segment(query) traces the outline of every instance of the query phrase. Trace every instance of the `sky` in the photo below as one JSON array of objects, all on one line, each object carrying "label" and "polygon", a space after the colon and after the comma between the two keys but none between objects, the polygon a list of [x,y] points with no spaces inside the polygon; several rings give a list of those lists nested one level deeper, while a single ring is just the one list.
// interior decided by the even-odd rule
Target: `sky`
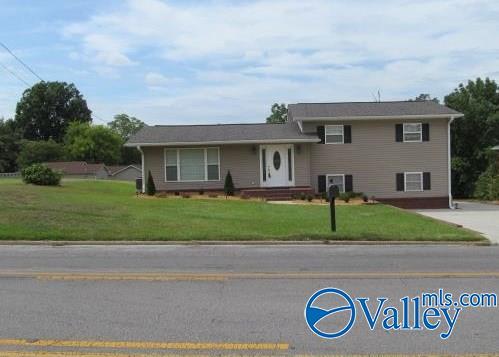
[{"label": "sky", "polygon": [[[109,122],[115,114],[124,113],[137,117],[148,124],[182,124],[264,122],[273,103],[360,101],[374,101],[379,90],[381,100],[405,100],[426,92],[441,99],[463,82],[478,77],[499,78],[499,0],[375,1],[370,0],[196,1],[136,0],[120,1],[46,0],[0,0],[0,40],[46,81],[73,82],[84,96],[95,115],[94,123]],[[13,118],[16,104],[25,89],[39,80],[0,47],[0,117]],[[24,80],[19,80],[1,66],[2,64]]]}]

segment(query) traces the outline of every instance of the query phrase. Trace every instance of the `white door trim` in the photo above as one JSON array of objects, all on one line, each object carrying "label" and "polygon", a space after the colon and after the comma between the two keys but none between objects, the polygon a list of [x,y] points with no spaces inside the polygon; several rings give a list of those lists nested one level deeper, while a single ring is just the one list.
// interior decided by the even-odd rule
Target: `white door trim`
[{"label": "white door trim", "polygon": [[[259,165],[260,187],[264,188],[271,187],[290,187],[295,186],[295,159],[294,144],[283,144],[278,145],[259,145]],[[267,156],[269,147],[272,148],[280,147],[285,154],[281,159],[281,166],[285,171],[285,175],[287,179],[285,185],[272,185],[267,178],[264,182],[263,177],[263,157],[262,152],[265,148]],[[289,171],[288,162],[292,163],[291,164],[291,168],[292,180],[289,180]],[[288,155],[288,150],[291,149],[291,159],[289,162]],[[266,162],[267,166],[274,164],[272,163]],[[265,173],[268,175],[268,172]]]}]

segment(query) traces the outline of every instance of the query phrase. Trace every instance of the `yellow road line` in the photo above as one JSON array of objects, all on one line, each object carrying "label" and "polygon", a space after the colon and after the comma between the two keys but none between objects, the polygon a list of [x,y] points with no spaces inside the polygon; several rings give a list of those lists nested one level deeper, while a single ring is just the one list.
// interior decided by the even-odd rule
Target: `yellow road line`
[{"label": "yellow road line", "polygon": [[222,281],[232,279],[398,279],[403,278],[408,279],[431,278],[499,278],[499,272],[495,271],[483,272],[270,272],[226,273],[177,273],[173,272],[143,273],[121,272],[73,272],[69,273],[53,272],[13,272],[0,271],[0,278],[30,278],[42,280],[127,280],[150,281]]},{"label": "yellow road line", "polygon": [[403,278],[408,279],[431,278],[499,278],[499,272],[495,271],[483,272],[275,272],[219,273],[191,273],[169,272],[144,273],[126,272],[70,272],[66,273],[58,272],[30,272],[8,271],[0,271],[0,278],[30,278],[42,280],[126,280],[149,281],[223,281],[231,279],[399,279]]},{"label": "yellow road line", "polygon": [[161,349],[184,350],[287,350],[290,344],[284,343],[223,343],[201,342],[170,342],[136,341],[96,341],[74,340],[38,340],[16,339],[0,339],[0,345],[7,345],[39,347],[65,347],[88,348],[115,348],[138,349]]},{"label": "yellow road line", "polygon": [[45,274],[33,276],[39,280],[70,280],[74,281],[81,280],[109,280],[113,281],[120,280],[149,281],[224,281],[228,279],[221,276],[180,276],[160,275],[156,276],[142,275],[133,275],[128,274],[124,275],[112,274],[113,275],[91,274]]},{"label": "yellow road line", "polygon": [[[0,357],[62,357],[66,356],[73,357],[211,357],[214,355],[190,354],[145,354],[141,353],[137,354],[119,353],[102,353],[82,352],[66,351],[68,352],[54,351],[0,351]],[[355,355],[301,355],[263,355],[259,354],[255,355],[220,355],[220,357],[287,357],[291,356],[296,357],[366,357],[370,356],[383,357],[492,357],[499,356],[498,352],[489,354],[389,354]]]}]

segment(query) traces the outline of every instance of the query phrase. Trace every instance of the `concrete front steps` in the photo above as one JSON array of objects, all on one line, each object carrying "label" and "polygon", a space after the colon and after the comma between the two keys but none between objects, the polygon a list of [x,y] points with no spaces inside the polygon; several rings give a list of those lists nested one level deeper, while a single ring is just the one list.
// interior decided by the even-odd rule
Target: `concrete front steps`
[{"label": "concrete front steps", "polygon": [[245,195],[251,197],[258,197],[263,198],[268,201],[282,201],[291,200],[294,195],[298,195],[302,193],[306,195],[311,194],[315,194],[312,188],[308,186],[304,187],[279,187],[265,188],[249,189],[245,189],[241,190],[241,195]]}]

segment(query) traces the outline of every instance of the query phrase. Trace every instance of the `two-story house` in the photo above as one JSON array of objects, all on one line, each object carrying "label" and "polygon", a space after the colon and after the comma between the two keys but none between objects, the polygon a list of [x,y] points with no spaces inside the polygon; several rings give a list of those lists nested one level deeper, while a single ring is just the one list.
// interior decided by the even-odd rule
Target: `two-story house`
[{"label": "two-story house", "polygon": [[323,193],[332,184],[338,185],[341,191],[361,192],[380,201],[403,207],[418,208],[448,207],[452,205],[450,175],[450,126],[453,120],[463,114],[431,101],[394,101],[389,102],[305,103],[291,104],[288,108],[288,122],[284,124],[243,124],[147,126],[131,138],[126,145],[138,147],[142,154],[143,183],[149,170],[159,191],[172,191],[223,190],[225,175],[230,171],[237,190],[249,195],[284,199],[297,192]]}]

